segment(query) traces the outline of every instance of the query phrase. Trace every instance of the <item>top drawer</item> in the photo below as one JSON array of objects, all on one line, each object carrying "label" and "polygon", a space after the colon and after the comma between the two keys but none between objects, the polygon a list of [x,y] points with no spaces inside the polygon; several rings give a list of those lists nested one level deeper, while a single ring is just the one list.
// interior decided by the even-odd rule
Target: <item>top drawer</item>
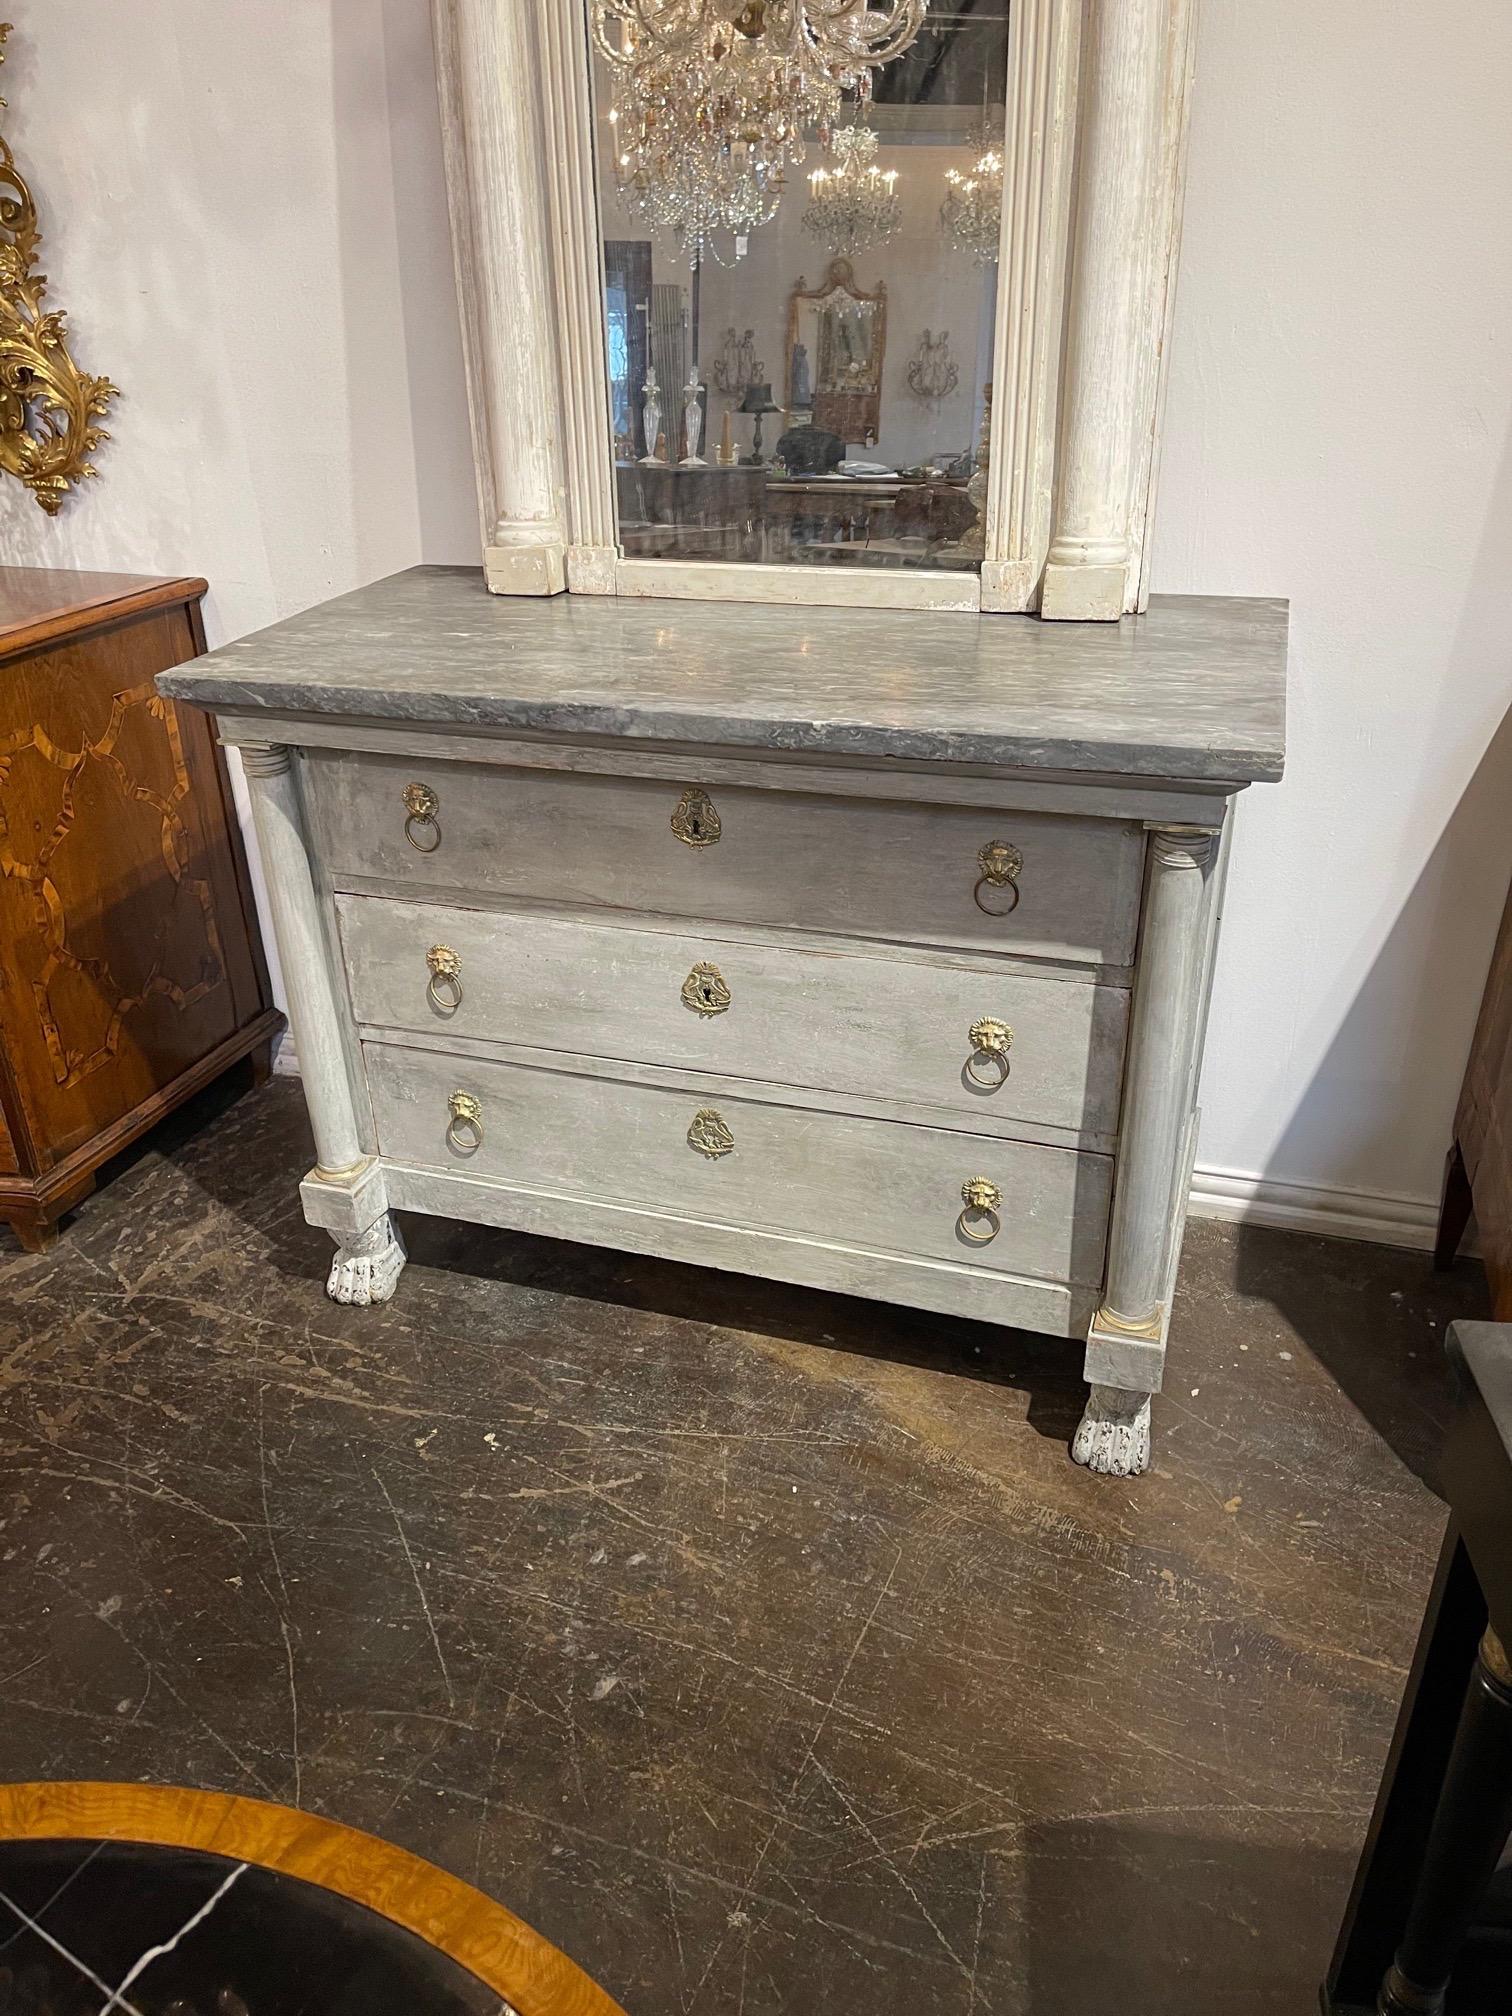
[{"label": "top drawer", "polygon": [[328,871],[338,888],[364,877],[412,886],[735,923],[752,923],[1122,967],[1133,961],[1143,854],[1143,831],[1133,823],[715,786],[700,796],[696,778],[658,781],[311,750],[306,771]]}]

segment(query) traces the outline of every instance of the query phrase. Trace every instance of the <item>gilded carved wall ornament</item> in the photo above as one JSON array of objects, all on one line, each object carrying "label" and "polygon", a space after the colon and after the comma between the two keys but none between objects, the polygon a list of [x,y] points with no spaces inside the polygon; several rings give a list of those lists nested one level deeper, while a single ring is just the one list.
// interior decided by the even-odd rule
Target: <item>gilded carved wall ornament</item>
[{"label": "gilded carved wall ornament", "polygon": [[[95,423],[118,390],[109,380],[79,371],[64,339],[64,312],[41,308],[47,277],[33,270],[40,238],[34,201],[7,142],[0,135],[0,466],[30,488],[42,510],[52,516],[79,479],[99,474],[88,458],[109,433]],[[12,24],[0,22],[0,62]]]}]

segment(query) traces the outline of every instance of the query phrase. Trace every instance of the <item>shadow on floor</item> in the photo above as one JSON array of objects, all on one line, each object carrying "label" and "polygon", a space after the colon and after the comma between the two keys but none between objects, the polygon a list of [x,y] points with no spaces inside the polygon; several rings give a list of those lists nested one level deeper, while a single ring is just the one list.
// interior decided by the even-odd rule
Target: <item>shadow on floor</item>
[{"label": "shadow on floor", "polygon": [[1438,1454],[1452,1403],[1452,1389],[1443,1346],[1450,1322],[1488,1316],[1491,1298],[1480,1262],[1465,1258],[1444,1274],[1434,1272],[1430,1254],[1250,1226],[1239,1228],[1231,1261],[1235,1285],[1245,1297],[1269,1304],[1324,1369],[1370,1427],[1414,1475],[1436,1491]]},{"label": "shadow on floor", "polygon": [[[1030,1423],[1051,1441],[1069,1441],[1085,1401],[1079,1342],[595,1246],[405,1213],[399,1214],[411,1263],[482,1283],[567,1296],[599,1305],[831,1350],[954,1375],[1023,1393]],[[292,1282],[322,1277],[332,1250],[328,1236],[286,1212],[269,1216],[265,1167],[271,1129],[288,1191],[315,1159],[307,1119],[294,1083],[275,1079],[267,1105],[247,1094],[249,1079],[231,1073],[119,1160],[122,1172],[151,1150],[177,1166],[183,1176],[236,1216],[257,1223],[266,1262]],[[210,1128],[258,1139],[257,1163],[238,1155],[206,1155],[196,1139]]]},{"label": "shadow on floor", "polygon": [[[602,1307],[825,1349],[869,1360],[946,1373],[1024,1396],[1020,1416],[1050,1442],[1068,1443],[1085,1400],[1077,1342],[600,1247],[402,1213],[411,1261],[478,1284],[567,1297]],[[1173,1328],[1173,1393],[1188,1368],[1227,1350],[1235,1297],[1274,1308],[1293,1342],[1304,1344],[1396,1457],[1430,1486],[1450,1399],[1441,1346],[1449,1321],[1488,1313],[1485,1279],[1478,1262],[1464,1259],[1447,1276],[1433,1273],[1428,1255],[1254,1227],[1191,1222]],[[227,1210],[257,1226],[266,1262],[291,1282],[318,1280],[328,1266],[331,1242],[294,1212],[269,1210],[269,1155],[287,1192],[314,1157],[298,1086],[277,1079],[265,1102],[248,1094],[249,1077],[240,1070],[208,1089],[109,1167],[112,1181],[150,1152],[161,1155]],[[206,1154],[196,1142],[209,1130],[256,1144],[255,1153]]]},{"label": "shadow on floor", "polygon": [[1230,2011],[1294,2011],[1303,2016],[1316,2009],[1322,1968],[1311,1939],[1288,1936],[1286,1928],[1313,1927],[1326,1914],[1353,1874],[1349,1856],[1304,1847],[1283,1819],[1233,1808],[1224,1817],[1241,1839],[1183,1832],[1183,1814],[1171,1812],[1168,1825],[1107,1817],[1030,1828],[1023,1845],[1028,1891],[1026,2008],[1039,2016],[1217,2016]]},{"label": "shadow on floor", "polygon": [[[1421,1181],[1423,1114],[1440,1111],[1442,1132],[1427,1145],[1435,1191],[1506,892],[1512,843],[1505,811],[1512,794],[1512,716],[1494,722],[1411,889],[1396,909],[1358,920],[1359,965],[1340,971],[1339,989],[1349,1004],[1267,1161],[1267,1172],[1283,1180],[1298,1169],[1347,1194],[1375,1173],[1402,1167],[1404,1188]],[[1480,1316],[1490,1312],[1479,1263],[1463,1259],[1449,1275],[1434,1277],[1429,1254],[1375,1247],[1397,1305],[1363,1335],[1350,1286],[1365,1270],[1347,1260],[1348,1242],[1246,1227],[1239,1240],[1235,1280],[1242,1293],[1271,1300],[1364,1416],[1415,1474],[1430,1480],[1443,1414],[1422,1375],[1423,1361],[1440,1351],[1444,1327],[1428,1317]],[[1316,943],[1324,927],[1312,919],[1301,924],[1300,955],[1336,960],[1338,948]],[[1478,561],[1489,586],[1501,549],[1490,545]],[[1476,731],[1456,718],[1460,741]],[[1444,706],[1459,708],[1451,683]],[[1328,1284],[1335,1275],[1346,1285],[1336,1294]]]},{"label": "shadow on floor", "polygon": [[1042,1434],[1064,1441],[1075,1429],[1085,1397],[1079,1343],[785,1283],[538,1236],[497,1231],[404,1214],[405,1233],[411,1260],[491,1282],[570,1295],[605,1305],[864,1357],[962,1377],[1023,1392],[1029,1400],[1029,1419]]}]

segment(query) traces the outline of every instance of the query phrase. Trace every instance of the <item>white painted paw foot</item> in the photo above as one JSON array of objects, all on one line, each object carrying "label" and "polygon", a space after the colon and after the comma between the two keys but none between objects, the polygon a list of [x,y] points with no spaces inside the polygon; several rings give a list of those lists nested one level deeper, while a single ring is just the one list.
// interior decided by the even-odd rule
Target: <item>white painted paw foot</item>
[{"label": "white painted paw foot", "polygon": [[1140,1474],[1149,1468],[1151,1448],[1151,1395],[1093,1384],[1071,1448],[1072,1459],[1098,1473],[1120,1476]]},{"label": "white painted paw foot", "polygon": [[393,1294],[407,1257],[402,1237],[391,1217],[385,1213],[369,1230],[339,1247],[328,1276],[327,1291],[331,1299],[342,1304],[364,1306],[388,1300]]}]

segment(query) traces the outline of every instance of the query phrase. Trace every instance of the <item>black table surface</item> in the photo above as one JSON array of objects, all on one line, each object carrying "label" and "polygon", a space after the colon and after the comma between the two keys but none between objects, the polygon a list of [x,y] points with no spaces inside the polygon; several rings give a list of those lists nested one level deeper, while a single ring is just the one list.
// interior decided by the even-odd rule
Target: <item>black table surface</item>
[{"label": "black table surface", "polygon": [[38,1839],[0,1840],[0,2016],[97,2016],[108,2004],[125,2016],[499,2016],[499,1996],[448,1956],[361,1904],[283,1873],[206,1853],[150,1844]]},{"label": "black table surface", "polygon": [[1462,1321],[1451,1325],[1446,1346],[1461,1383],[1460,1405],[1445,1444],[1441,1468],[1442,1487],[1485,1596],[1489,1624],[1505,1646],[1512,1650],[1512,1325]]}]

